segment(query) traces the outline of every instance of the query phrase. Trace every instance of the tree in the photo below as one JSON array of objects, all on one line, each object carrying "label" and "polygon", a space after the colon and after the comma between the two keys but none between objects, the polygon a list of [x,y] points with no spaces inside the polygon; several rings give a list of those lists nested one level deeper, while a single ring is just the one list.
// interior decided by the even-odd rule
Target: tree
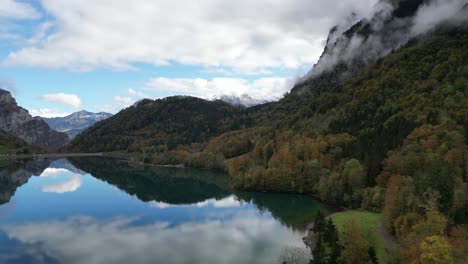
[{"label": "tree", "polygon": [[423,236],[443,236],[446,232],[447,224],[447,220],[445,216],[439,211],[438,207],[439,196],[437,192],[431,192],[426,195],[426,202],[424,206],[426,217],[425,221],[421,222],[414,226],[413,231],[416,235]]},{"label": "tree", "polygon": [[346,163],[344,168],[342,172],[342,176],[347,186],[347,193],[351,198],[350,205],[355,206],[355,207],[359,206],[362,198],[362,192],[365,186],[366,180],[364,170],[361,165],[359,161],[355,159],[351,159]]},{"label": "tree", "polygon": [[461,172],[459,168],[444,160],[436,159],[428,159],[424,165],[424,167],[416,172],[414,178],[417,193],[418,193],[421,198],[428,190],[436,190],[440,195],[440,208],[443,212],[447,212],[452,204],[453,200],[455,180],[457,177],[461,177]]},{"label": "tree", "polygon": [[323,240],[323,235],[324,234],[320,233],[316,236],[315,243],[315,245],[312,251],[312,257],[311,264],[324,264],[326,263],[326,259],[325,248]]},{"label": "tree", "polygon": [[421,242],[420,247],[421,252],[420,259],[421,264],[452,264],[453,262],[451,251],[451,247],[446,238],[441,236],[432,236],[428,237]]},{"label": "tree", "polygon": [[314,221],[314,225],[312,229],[314,237],[315,244],[313,249],[312,252],[312,256],[313,258],[311,262],[313,264],[318,264],[325,263],[325,247],[323,239],[326,226],[326,222],[324,214],[320,209],[316,214]]},{"label": "tree", "polygon": [[325,235],[325,239],[327,246],[329,249],[329,254],[327,257],[327,263],[330,264],[338,264],[340,259],[341,253],[341,244],[340,244],[338,231],[331,218],[329,218],[326,224]]},{"label": "tree", "polygon": [[344,247],[342,253],[342,259],[345,264],[358,264],[356,263],[365,264],[370,264],[371,260],[368,254],[369,245],[362,235],[360,231],[357,223],[355,219],[351,219],[344,227],[343,245]]},{"label": "tree", "polygon": [[326,226],[326,222],[324,214],[320,209],[316,214],[314,221],[314,225],[312,231],[313,229],[314,234],[324,233]]},{"label": "tree", "polygon": [[378,264],[378,261],[376,253],[375,248],[371,246],[370,248],[369,246],[369,249],[368,254],[372,264]]}]

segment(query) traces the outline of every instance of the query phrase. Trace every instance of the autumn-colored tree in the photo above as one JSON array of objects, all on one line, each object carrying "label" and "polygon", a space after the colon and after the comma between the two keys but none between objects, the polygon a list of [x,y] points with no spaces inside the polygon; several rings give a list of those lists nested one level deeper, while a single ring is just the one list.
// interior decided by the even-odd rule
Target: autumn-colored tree
[{"label": "autumn-colored tree", "polygon": [[453,260],[451,251],[451,247],[446,238],[441,236],[430,236],[423,240],[420,244],[421,255],[420,256],[420,264],[452,264]]},{"label": "autumn-colored tree", "polygon": [[344,226],[343,241],[342,259],[344,263],[349,264],[353,264],[360,263],[364,264],[371,263],[371,260],[368,254],[369,244],[362,235],[357,223],[355,219],[352,219]]},{"label": "autumn-colored tree", "polygon": [[384,216],[387,224],[390,230],[394,232],[394,222],[399,216],[404,215],[408,213],[413,212],[416,206],[416,199],[414,195],[414,187],[412,179],[408,177],[398,176],[392,176],[389,180],[385,196]]},{"label": "autumn-colored tree", "polygon": [[396,233],[397,238],[401,239],[405,239],[410,233],[416,225],[420,223],[423,219],[420,215],[414,212],[410,212],[410,213],[403,215],[400,216],[395,220],[394,225],[395,235]]},{"label": "autumn-colored tree", "polygon": [[447,220],[445,216],[439,211],[438,207],[439,203],[438,202],[440,198],[437,192],[431,192],[426,195],[426,200],[423,205],[425,210],[426,217],[425,221],[423,221],[414,226],[413,233],[417,236],[442,236],[446,234],[447,224]]},{"label": "autumn-colored tree", "polygon": [[453,249],[453,254],[457,264],[459,263],[462,264],[468,263],[468,230],[467,228],[460,225],[453,227],[450,232],[449,241]]}]

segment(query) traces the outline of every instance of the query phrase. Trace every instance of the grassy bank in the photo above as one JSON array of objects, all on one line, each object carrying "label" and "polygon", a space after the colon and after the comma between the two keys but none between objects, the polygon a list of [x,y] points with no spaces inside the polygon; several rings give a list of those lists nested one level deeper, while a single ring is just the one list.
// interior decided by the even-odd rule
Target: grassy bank
[{"label": "grassy bank", "polygon": [[385,240],[379,231],[379,226],[382,220],[382,214],[363,211],[357,211],[352,210],[334,215],[332,218],[340,233],[342,234],[345,224],[352,219],[356,219],[358,221],[358,225],[364,238],[368,241],[371,246],[375,247],[379,261],[379,263],[387,263],[390,258],[389,253],[387,249],[387,244]]}]

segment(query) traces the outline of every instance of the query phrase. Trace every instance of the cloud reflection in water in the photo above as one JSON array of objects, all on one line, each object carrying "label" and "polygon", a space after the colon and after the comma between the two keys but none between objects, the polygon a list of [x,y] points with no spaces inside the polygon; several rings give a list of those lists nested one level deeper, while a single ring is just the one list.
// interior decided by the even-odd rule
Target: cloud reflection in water
[{"label": "cloud reflection in water", "polygon": [[83,182],[82,179],[83,178],[79,175],[73,175],[75,176],[71,176],[68,180],[62,182],[58,182],[53,184],[42,186],[40,189],[41,191],[49,193],[56,193],[61,194],[63,193],[74,192],[80,188]]},{"label": "cloud reflection in water", "polygon": [[[274,219],[262,217],[251,211],[245,211],[227,220],[213,219],[200,222],[188,222],[175,226],[165,222],[154,222],[150,224],[138,226],[133,224],[139,219],[133,218],[117,218],[109,220],[101,220],[89,217],[76,217],[63,221],[53,221],[35,222],[0,226],[0,230],[6,233],[9,237],[20,241],[25,249],[33,247],[36,251],[48,253],[52,259],[57,259],[63,263],[237,263],[275,263],[285,244],[304,247],[300,237],[278,223]],[[24,252],[22,249],[15,252]]]}]

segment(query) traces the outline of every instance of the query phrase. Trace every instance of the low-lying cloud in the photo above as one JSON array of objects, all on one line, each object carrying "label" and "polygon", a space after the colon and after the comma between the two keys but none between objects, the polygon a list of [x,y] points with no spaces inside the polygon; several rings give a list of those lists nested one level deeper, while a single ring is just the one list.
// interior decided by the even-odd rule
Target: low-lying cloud
[{"label": "low-lying cloud", "polygon": [[252,99],[261,100],[273,101],[278,99],[291,88],[295,81],[293,78],[262,78],[251,80],[240,78],[216,78],[210,79],[196,78],[192,79],[188,78],[154,78],[147,82],[144,88],[148,91],[168,92],[183,95],[187,95],[199,97],[210,100],[220,98],[224,96],[232,96],[241,97],[247,93]]},{"label": "low-lying cloud", "polygon": [[465,0],[435,0],[428,4],[424,5],[420,8],[415,17],[413,21],[414,25],[412,29],[412,35],[417,35],[425,33],[441,23],[445,21],[454,22],[461,20],[468,20],[465,12],[465,16],[460,12],[464,5],[468,4]]},{"label": "low-lying cloud", "polygon": [[[413,16],[405,17],[392,17],[394,11],[397,6],[384,2],[382,2],[376,5],[371,18],[361,18],[354,16],[337,25],[332,32],[330,32],[326,47],[326,53],[324,53],[320,60],[305,77],[304,79],[316,76],[335,67],[339,63],[344,63],[351,64],[350,71],[356,70],[356,65],[366,65],[400,47],[411,39],[426,33],[435,28],[442,23],[459,23],[467,20],[467,12],[461,12],[463,5],[467,4],[465,0],[434,0],[421,5]],[[361,27],[368,23],[371,29],[364,29],[372,32],[368,35],[362,35],[355,32],[351,35],[344,35],[342,34],[358,21],[362,22]]]},{"label": "low-lying cloud", "polygon": [[45,108],[41,108],[39,109],[33,109],[29,110],[29,113],[33,116],[35,117],[36,116],[48,118],[57,117],[64,117],[70,115],[70,113],[57,110],[58,109]]}]

